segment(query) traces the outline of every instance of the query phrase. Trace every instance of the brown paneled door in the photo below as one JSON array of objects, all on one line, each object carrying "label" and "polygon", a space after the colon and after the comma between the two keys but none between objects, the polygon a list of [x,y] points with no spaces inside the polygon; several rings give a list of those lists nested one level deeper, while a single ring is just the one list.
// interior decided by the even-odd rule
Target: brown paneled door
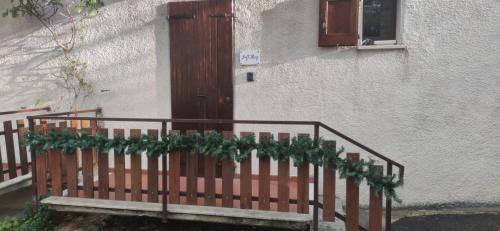
[{"label": "brown paneled door", "polygon": [[[172,2],[168,3],[168,12],[170,41],[172,117],[180,119],[233,119],[233,85],[232,81],[233,73],[233,0],[207,0],[202,1]],[[184,133],[188,130],[197,130],[201,132],[209,130],[220,130],[232,131],[233,125],[211,125],[194,123],[190,124],[174,123],[172,128]],[[203,160],[200,160],[199,169],[203,173]],[[185,173],[185,166],[181,171]],[[184,166],[184,160],[180,162]]]}]

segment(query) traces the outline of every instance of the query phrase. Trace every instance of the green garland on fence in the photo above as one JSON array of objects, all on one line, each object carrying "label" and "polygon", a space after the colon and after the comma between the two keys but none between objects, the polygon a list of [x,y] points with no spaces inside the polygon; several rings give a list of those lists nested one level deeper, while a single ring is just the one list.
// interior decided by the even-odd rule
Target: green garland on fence
[{"label": "green garland on fence", "polygon": [[114,149],[116,154],[124,154],[133,155],[145,152],[148,156],[160,156],[171,152],[186,151],[201,155],[211,155],[226,160],[241,162],[249,158],[252,152],[256,150],[258,158],[271,158],[278,161],[287,161],[292,160],[296,167],[302,166],[307,161],[316,166],[329,166],[337,169],[341,178],[353,177],[358,186],[364,180],[378,192],[383,191],[386,197],[401,203],[401,201],[397,196],[395,189],[403,185],[403,179],[396,179],[395,175],[387,176],[371,171],[375,161],[362,160],[358,162],[340,158],[340,154],[344,152],[344,147],[336,151],[333,144],[322,139],[315,140],[307,136],[299,136],[284,140],[278,141],[272,136],[259,138],[258,144],[254,135],[238,137],[234,136],[229,139],[224,139],[220,133],[210,132],[204,135],[198,134],[187,135],[169,134],[158,139],[145,135],[138,137],[131,136],[127,139],[120,137],[109,138],[100,134],[94,136],[84,132],[73,134],[64,128],[60,133],[52,130],[46,135],[38,133],[27,132],[25,136],[25,145],[30,147],[32,151],[36,150],[44,153],[50,150],[60,149],[63,154],[74,153],[77,149],[86,150],[94,148],[100,153],[107,153]]}]

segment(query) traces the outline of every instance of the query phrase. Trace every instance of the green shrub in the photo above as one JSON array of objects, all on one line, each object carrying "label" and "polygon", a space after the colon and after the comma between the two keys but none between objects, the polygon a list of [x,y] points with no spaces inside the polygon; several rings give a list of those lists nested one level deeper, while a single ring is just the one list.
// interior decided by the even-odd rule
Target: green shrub
[{"label": "green shrub", "polygon": [[43,230],[45,231],[54,230],[54,224],[52,221],[51,212],[47,206],[42,204],[36,213],[31,205],[25,208],[24,217],[22,221],[17,230],[22,231]]},{"label": "green shrub", "polygon": [[18,228],[21,222],[20,223],[20,219],[16,218],[7,218],[0,220],[0,231],[14,231],[18,230]]},{"label": "green shrub", "polygon": [[51,212],[48,207],[43,205],[39,207],[39,209],[36,213],[31,205],[27,205],[25,209],[23,218],[7,218],[0,220],[0,231],[47,231],[54,230],[55,225],[52,221]]}]

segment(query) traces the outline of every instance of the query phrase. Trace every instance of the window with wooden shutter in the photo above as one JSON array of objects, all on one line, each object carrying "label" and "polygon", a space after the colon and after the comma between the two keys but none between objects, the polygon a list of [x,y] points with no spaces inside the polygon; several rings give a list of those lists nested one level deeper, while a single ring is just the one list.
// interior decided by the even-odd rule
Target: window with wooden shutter
[{"label": "window with wooden shutter", "polygon": [[334,46],[353,46],[357,45],[358,39],[358,24],[359,0],[320,0],[319,46],[323,47]]}]

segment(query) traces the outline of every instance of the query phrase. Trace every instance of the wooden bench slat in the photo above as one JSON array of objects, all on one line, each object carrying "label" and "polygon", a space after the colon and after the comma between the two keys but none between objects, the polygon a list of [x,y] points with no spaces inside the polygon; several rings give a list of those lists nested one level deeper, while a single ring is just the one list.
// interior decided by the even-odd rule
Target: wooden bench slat
[{"label": "wooden bench slat", "polygon": [[[307,230],[312,222],[311,216],[301,214],[276,212],[272,211],[262,211],[256,212],[251,210],[217,207],[168,204],[168,220],[200,221],[202,222],[241,225],[248,224],[259,227],[269,227],[282,229]],[[58,211],[75,212],[100,213],[127,216],[145,216],[162,218],[162,203],[133,202],[78,198],[58,197],[49,197],[42,200],[41,203],[49,206],[49,207]]]}]

